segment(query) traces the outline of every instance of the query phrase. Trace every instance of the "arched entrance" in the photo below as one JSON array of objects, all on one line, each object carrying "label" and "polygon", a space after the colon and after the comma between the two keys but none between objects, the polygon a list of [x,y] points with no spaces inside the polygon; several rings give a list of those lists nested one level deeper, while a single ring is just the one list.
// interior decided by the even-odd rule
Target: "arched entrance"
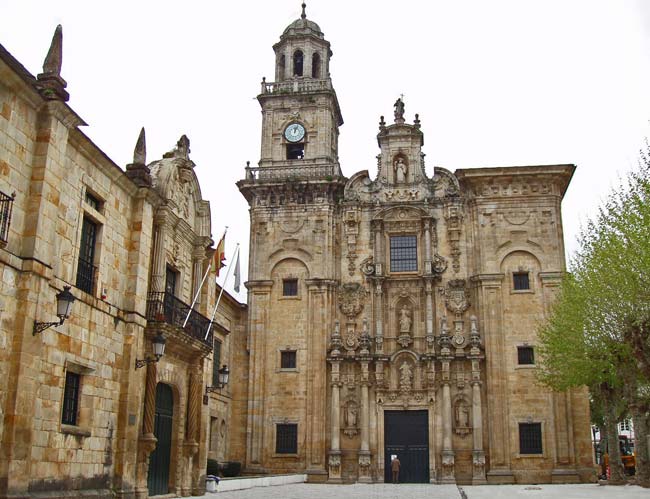
[{"label": "arched entrance", "polygon": [[169,493],[169,478],[171,451],[173,408],[173,393],[170,386],[162,383],[158,383],[156,391],[154,434],[157,439],[156,447],[150,456],[148,476],[148,491],[150,496]]},{"label": "arched entrance", "polygon": [[415,411],[384,411],[384,415],[385,475],[384,479],[386,483],[390,483],[392,479],[391,470],[391,455],[397,455],[401,463],[401,467],[399,479],[400,483],[429,483],[429,457],[428,410],[417,410]]}]

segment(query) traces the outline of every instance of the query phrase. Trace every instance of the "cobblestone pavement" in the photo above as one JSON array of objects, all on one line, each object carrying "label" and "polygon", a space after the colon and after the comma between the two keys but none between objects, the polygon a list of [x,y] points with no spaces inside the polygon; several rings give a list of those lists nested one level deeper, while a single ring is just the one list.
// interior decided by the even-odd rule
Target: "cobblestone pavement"
[{"label": "cobblestone pavement", "polygon": [[[385,484],[322,485],[314,484],[292,484],[279,486],[259,487],[238,491],[211,493],[191,499],[265,499],[463,499],[456,485],[404,484],[397,485]],[[468,499],[645,499],[650,498],[650,491],[637,486],[599,486],[595,484],[582,484],[578,485],[521,485],[461,486]]]}]

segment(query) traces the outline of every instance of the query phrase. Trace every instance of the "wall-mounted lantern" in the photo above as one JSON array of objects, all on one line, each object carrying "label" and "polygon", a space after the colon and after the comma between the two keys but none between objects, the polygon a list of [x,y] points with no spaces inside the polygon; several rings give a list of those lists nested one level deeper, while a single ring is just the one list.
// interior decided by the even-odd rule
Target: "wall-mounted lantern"
[{"label": "wall-mounted lantern", "polygon": [[154,355],[154,358],[136,359],[135,368],[137,369],[142,367],[146,365],[146,364],[158,362],[164,354],[166,341],[161,332],[157,332],[159,333],[153,338],[152,343]]},{"label": "wall-mounted lantern", "polygon": [[223,366],[218,372],[218,382],[217,386],[206,386],[206,394],[209,393],[214,392],[223,388],[228,384],[229,378],[229,370],[227,365],[223,365]]},{"label": "wall-mounted lantern", "polygon": [[66,319],[68,319],[70,315],[73,303],[75,298],[70,291],[70,286],[64,286],[64,290],[56,295],[57,309],[57,316],[59,317],[59,321],[51,322],[44,322],[34,321],[33,336],[53,326],[62,325]]}]

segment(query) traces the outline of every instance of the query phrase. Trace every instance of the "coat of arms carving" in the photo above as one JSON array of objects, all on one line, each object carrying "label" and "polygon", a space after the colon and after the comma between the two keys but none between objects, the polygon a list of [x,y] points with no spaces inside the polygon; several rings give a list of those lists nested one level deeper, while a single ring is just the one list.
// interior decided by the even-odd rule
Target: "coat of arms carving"
[{"label": "coat of arms carving", "polygon": [[347,316],[350,320],[355,317],[363,310],[367,293],[364,287],[358,283],[348,283],[340,286],[338,291],[339,299],[339,307],[342,313]]},{"label": "coat of arms carving", "polygon": [[466,295],[465,280],[463,279],[456,279],[448,282],[445,292],[445,303],[447,308],[452,312],[456,314],[462,314],[470,305],[469,301]]}]

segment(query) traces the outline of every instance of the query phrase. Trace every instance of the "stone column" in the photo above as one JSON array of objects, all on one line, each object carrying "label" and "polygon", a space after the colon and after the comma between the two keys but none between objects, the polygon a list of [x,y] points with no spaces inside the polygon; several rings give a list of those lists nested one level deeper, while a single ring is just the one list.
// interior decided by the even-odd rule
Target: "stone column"
[{"label": "stone column", "polygon": [[362,377],[361,382],[361,439],[359,455],[359,476],[358,481],[364,483],[372,483],[371,470],[371,457],[369,443],[369,361],[361,361],[361,373]]},{"label": "stone column", "polygon": [[434,319],[433,318],[434,314],[433,293],[433,281],[429,278],[425,280],[425,295],[426,317],[426,340],[427,352],[432,353],[435,351],[435,340],[433,326]]},{"label": "stone column", "polygon": [[375,349],[376,353],[383,353],[383,297],[382,280],[378,279],[374,281],[375,287]]},{"label": "stone column", "polygon": [[137,499],[143,499],[148,497],[148,487],[147,483],[149,463],[149,458],[156,446],[157,440],[154,434],[155,406],[156,402],[157,372],[157,363],[150,363],[146,365],[146,376],[144,400],[143,422],[142,433],[138,441],[137,462],[137,470],[135,494]]},{"label": "stone column", "polygon": [[455,483],[455,465],[454,452],[452,446],[452,411],[449,374],[450,376],[450,360],[443,361],[442,407],[441,405],[443,428],[443,441],[442,458],[441,483]]},{"label": "stone column", "polygon": [[485,454],[483,450],[482,415],[481,386],[481,382],[477,380],[472,380],[472,417],[473,439],[473,452],[472,469],[473,473],[472,480],[473,485],[483,484],[487,483],[485,475]]},{"label": "stone column", "polygon": [[328,482],[333,483],[341,483],[341,462],[340,439],[340,359],[330,360],[331,366],[331,439],[328,466]]},{"label": "stone column", "polygon": [[375,274],[379,276],[383,275],[383,266],[384,264],[382,232],[382,220],[372,220],[372,230],[374,234],[374,240],[375,245],[374,250]]},{"label": "stone column", "polygon": [[198,311],[201,300],[201,293],[200,293],[202,281],[204,273],[205,249],[199,246],[194,248],[192,255],[193,261],[193,285],[192,300],[196,295],[196,301],[193,308]]},{"label": "stone column", "polygon": [[198,476],[200,472],[195,462],[199,446],[198,438],[200,410],[202,402],[203,386],[203,377],[200,368],[194,364],[191,369],[189,376],[188,402],[187,419],[187,430],[186,437],[183,447],[186,466],[182,481],[181,490],[182,495],[187,496],[192,495],[192,490],[198,488]]},{"label": "stone column", "polygon": [[424,219],[424,232],[425,254],[425,274],[430,275],[432,272],[432,262],[431,239],[431,219]]},{"label": "stone column", "polygon": [[166,235],[166,226],[167,216],[166,209],[162,208],[156,215],[154,222],[154,249],[152,263],[151,292],[165,292],[166,265],[165,245]]}]

